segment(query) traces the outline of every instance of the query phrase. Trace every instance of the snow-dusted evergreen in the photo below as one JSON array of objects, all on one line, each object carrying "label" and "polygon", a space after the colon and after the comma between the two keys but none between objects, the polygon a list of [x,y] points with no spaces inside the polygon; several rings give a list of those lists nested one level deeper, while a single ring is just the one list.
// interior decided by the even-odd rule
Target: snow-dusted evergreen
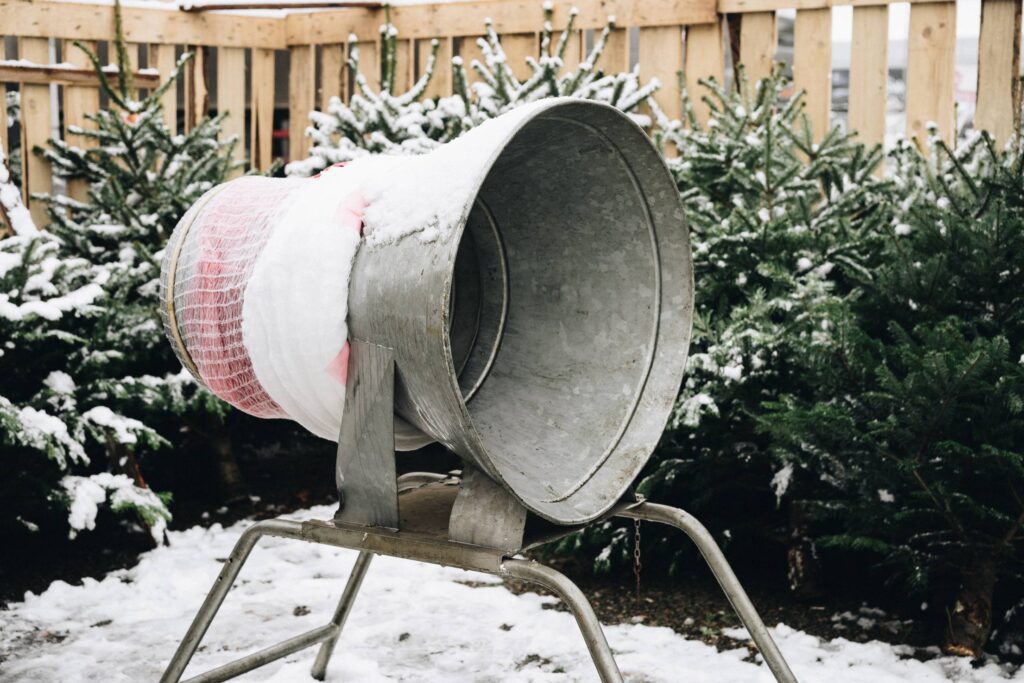
[{"label": "snow-dusted evergreen", "polygon": [[946,652],[977,657],[982,653],[994,626],[1006,637],[1020,639],[1024,624],[1012,608],[1005,617],[994,609],[1000,595],[1021,596],[1024,555],[1024,152],[1019,136],[1002,152],[984,132],[954,151],[934,136],[928,157],[909,142],[894,150],[894,209],[883,231],[880,262],[860,281],[860,296],[828,311],[821,345],[802,348],[796,369],[806,386],[803,391],[787,390],[763,419],[780,452],[806,474],[802,494],[814,500],[812,510],[823,543],[884,567],[885,576],[909,588],[944,617]]},{"label": "snow-dusted evergreen", "polygon": [[[649,498],[681,505],[702,518],[727,547],[734,541],[764,543],[760,535],[775,532],[766,522],[780,505],[789,506],[790,467],[772,454],[770,440],[758,432],[762,403],[786,391],[799,391],[805,379],[794,372],[794,359],[799,350],[825,342],[830,309],[842,302],[875,244],[874,230],[884,218],[884,183],[872,174],[881,157],[881,150],[868,150],[836,128],[815,145],[805,124],[800,96],[784,102],[780,95],[787,84],[780,72],[760,83],[748,84],[741,72],[739,93],[711,81],[685,98],[686,125],[660,118],[657,134],[673,153],[667,160],[683,199],[691,236],[696,285],[694,328],[686,376],[666,437],[638,487]],[[612,526],[583,541],[604,549],[599,566],[630,561],[631,537]],[[645,544],[647,554],[678,568],[693,555],[657,528],[646,533],[665,540]],[[699,95],[710,105],[711,115],[706,127],[696,121],[689,98]],[[798,532],[793,540],[795,556],[812,553]],[[805,577],[792,576],[798,586]]]},{"label": "snow-dusted evergreen", "polygon": [[[56,524],[61,510],[72,535],[94,527],[99,509],[105,506],[148,528],[158,542],[170,517],[164,499],[148,488],[139,461],[165,446],[189,421],[218,422],[224,410],[220,402],[193,383],[169,350],[159,324],[157,293],[160,251],[177,220],[204,191],[228,177],[234,141],[218,142],[219,119],[206,120],[184,135],[168,129],[162,119],[159,98],[179,74],[186,55],[170,78],[141,101],[136,99],[122,43],[118,45],[120,69],[115,78],[104,74],[95,55],[89,52],[110,108],[87,115],[96,127],[72,132],[95,143],[84,150],[53,139],[48,148],[33,151],[46,157],[59,177],[86,184],[88,196],[83,202],[64,196],[37,196],[47,204],[52,223],[37,231],[10,182],[0,183],[5,218],[17,233],[0,242],[0,293],[0,372],[5,378],[0,394],[0,422],[12,474],[0,485],[4,520],[17,519],[25,530]],[[0,180],[11,180],[5,168]]]},{"label": "snow-dusted evergreen", "polygon": [[[551,24],[552,6],[545,3],[540,58],[526,57],[531,73],[523,81],[515,76],[491,21],[485,22],[485,37],[477,39],[485,61],[473,60],[468,69],[461,57],[453,57],[451,64],[438,64],[436,40],[422,77],[405,93],[394,94],[398,32],[390,22],[381,26],[381,90],[375,90],[361,71],[356,36],[350,36],[349,68],[356,86],[349,104],[332,97],[327,112],[313,111],[310,116],[313,125],[306,132],[314,139],[310,158],[288,164],[289,175],[308,176],[328,166],[371,153],[402,154],[423,154],[489,119],[518,106],[544,97],[567,96],[604,102],[623,110],[645,125],[651,121],[638,111],[641,104],[652,102],[650,95],[660,86],[655,79],[642,85],[637,71],[608,74],[601,69],[600,59],[615,21],[611,16],[588,55],[575,71],[564,72],[564,57],[578,12],[573,9],[566,29],[556,37]],[[437,68],[452,69],[453,94],[436,99],[423,98]]]}]

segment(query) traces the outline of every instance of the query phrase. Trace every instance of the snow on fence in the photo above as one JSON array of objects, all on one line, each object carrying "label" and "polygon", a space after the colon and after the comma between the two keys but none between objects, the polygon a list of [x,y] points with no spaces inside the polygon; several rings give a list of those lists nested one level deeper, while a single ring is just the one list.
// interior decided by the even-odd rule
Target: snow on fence
[{"label": "snow on fence", "polygon": [[[309,111],[325,106],[331,96],[347,97],[351,82],[345,65],[348,36],[357,36],[364,72],[376,75],[384,10],[366,2],[354,7],[290,11],[202,11],[200,5],[125,2],[123,30],[139,62],[166,75],[173,68],[175,53],[187,48],[197,53],[177,91],[166,93],[165,118],[187,129],[206,112],[243,112],[228,118],[222,130],[247,142],[238,149],[257,168],[267,168],[274,157],[275,109],[287,112],[287,157],[304,158],[309,142],[304,133]],[[578,65],[590,37],[614,14],[615,26],[600,65],[607,71],[624,70],[637,62],[643,81],[656,77],[663,85],[655,98],[670,116],[681,115],[677,70],[684,69],[691,92],[700,78],[725,75],[726,63],[743,62],[751,80],[769,73],[778,50],[777,10],[795,10],[793,72],[796,87],[807,91],[807,112],[815,133],[821,136],[830,123],[832,56],[831,7],[853,5],[848,123],[866,142],[882,142],[885,138],[888,65],[889,0],[554,0],[553,27],[565,28],[571,7],[580,9],[565,68]],[[80,146],[88,142],[66,132],[69,126],[86,124],[82,115],[99,107],[101,94],[87,79],[70,83],[66,71],[25,66],[54,64],[58,58],[76,68],[88,68],[83,53],[70,45],[74,38],[98,45],[114,36],[113,5],[49,0],[0,0],[0,36],[16,37],[16,54],[7,53],[0,80],[20,87],[24,194],[52,189],[47,163],[27,151],[57,132]],[[525,70],[525,57],[538,54],[542,17],[541,0],[472,0],[463,2],[401,5],[391,10],[398,31],[396,91],[403,91],[425,69],[432,39],[440,39],[439,64],[458,54],[466,61],[482,56],[476,42],[488,17],[492,19],[513,69]],[[906,133],[921,138],[932,121],[948,141],[955,137],[954,76],[956,1],[912,0],[910,9],[906,87]],[[982,0],[975,124],[1004,141],[1020,122],[1021,0]],[[437,69],[428,95],[450,93],[451,70]],[[0,105],[0,140],[7,150],[5,111]],[[28,200],[34,215],[42,219],[43,205]],[[705,104],[697,102],[697,115],[706,116]],[[61,97],[50,94],[61,84]]]}]

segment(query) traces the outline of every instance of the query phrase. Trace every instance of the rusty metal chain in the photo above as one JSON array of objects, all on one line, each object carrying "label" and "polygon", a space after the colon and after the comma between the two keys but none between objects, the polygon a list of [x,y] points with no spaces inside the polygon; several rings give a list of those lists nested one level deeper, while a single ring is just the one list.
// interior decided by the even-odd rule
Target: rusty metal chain
[{"label": "rusty metal chain", "polygon": [[641,555],[641,519],[634,519],[634,530],[633,569],[635,577],[636,605],[638,612],[641,607],[641,572],[642,568]]}]

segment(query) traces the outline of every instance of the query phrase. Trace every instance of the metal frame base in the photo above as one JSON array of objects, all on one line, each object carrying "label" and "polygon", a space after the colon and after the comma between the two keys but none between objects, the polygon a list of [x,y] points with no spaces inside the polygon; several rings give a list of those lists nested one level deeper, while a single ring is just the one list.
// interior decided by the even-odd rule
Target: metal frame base
[{"label": "metal frame base", "polygon": [[[297,521],[274,519],[257,522],[242,534],[160,680],[164,683],[178,683],[251,551],[263,536],[279,536],[361,551],[330,623],[189,679],[186,683],[213,683],[229,679],[318,643],[320,648],[311,671],[312,678],[323,681],[326,668],[374,554],[382,554],[514,578],[541,585],[559,596],[575,615],[602,683],[621,683],[623,679],[593,608],[581,590],[562,573],[532,560],[511,559],[509,551],[448,540],[443,534],[413,529],[397,531],[329,521]],[[611,515],[671,525],[683,531],[696,544],[778,683],[797,683],[794,676],[711,534],[692,516],[680,509],[645,502],[622,504]],[[400,479],[400,488],[408,489],[439,481],[430,475],[408,475]]]}]

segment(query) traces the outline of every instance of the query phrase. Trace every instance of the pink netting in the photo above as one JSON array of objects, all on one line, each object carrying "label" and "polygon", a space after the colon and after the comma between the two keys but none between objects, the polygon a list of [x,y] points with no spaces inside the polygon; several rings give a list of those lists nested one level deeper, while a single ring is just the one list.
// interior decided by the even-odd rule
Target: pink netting
[{"label": "pink netting", "polygon": [[[172,295],[177,326],[188,356],[194,364],[201,380],[214,394],[241,410],[260,418],[289,417],[259,383],[242,339],[242,317],[243,295],[254,265],[270,236],[275,211],[303,181],[245,177],[226,184],[204,203],[200,202],[193,210],[199,212],[184,235],[173,235],[167,249],[169,259],[183,238],[175,270],[174,289]],[[180,233],[189,222],[187,217],[175,233]]]}]

